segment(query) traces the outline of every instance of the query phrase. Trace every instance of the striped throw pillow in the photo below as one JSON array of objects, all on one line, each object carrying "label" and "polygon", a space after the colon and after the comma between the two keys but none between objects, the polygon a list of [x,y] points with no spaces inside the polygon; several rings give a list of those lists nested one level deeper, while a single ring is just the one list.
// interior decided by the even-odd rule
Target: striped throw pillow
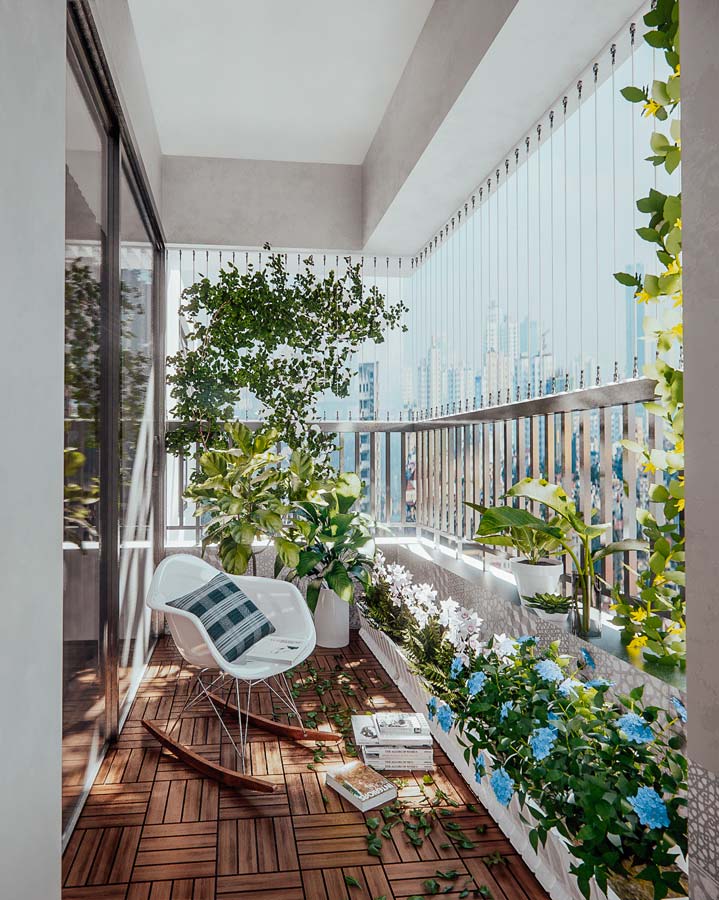
[{"label": "striped throw pillow", "polygon": [[172,607],[188,612],[197,617],[203,625],[218,651],[229,662],[233,662],[258,641],[276,631],[271,622],[244,592],[225,574],[221,573],[204,585],[187,594],[167,604]]}]

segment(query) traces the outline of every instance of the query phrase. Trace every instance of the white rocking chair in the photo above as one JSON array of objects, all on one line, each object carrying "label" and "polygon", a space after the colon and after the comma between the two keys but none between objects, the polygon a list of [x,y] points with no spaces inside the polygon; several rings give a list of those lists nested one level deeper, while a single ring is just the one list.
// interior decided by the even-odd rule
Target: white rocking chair
[{"label": "white rocking chair", "polygon": [[[330,741],[342,739],[337,733],[304,728],[300,714],[285,673],[305,660],[315,648],[315,631],[312,617],[305,601],[296,587],[286,581],[248,576],[229,576],[268,618],[275,628],[273,638],[283,638],[300,646],[290,662],[268,662],[241,656],[231,664],[219,653],[200,620],[195,615],[167,604],[202,586],[220,573],[201,558],[185,554],[175,554],[164,559],[155,571],[146,600],[148,607],[164,614],[178,650],[186,662],[197,669],[181,712],[166,732],[145,719],[142,724],[163,746],[188,765],[228,786],[268,792],[274,791],[274,784],[245,774],[245,751],[250,724],[292,740]],[[172,736],[184,713],[203,698],[209,702],[238,757],[239,771],[232,770],[201,756]],[[252,688],[262,682],[299,725],[286,724],[250,711]],[[222,717],[227,714],[237,715],[239,746],[230,733]],[[240,682],[244,683],[244,710],[241,700]],[[231,684],[223,696],[229,678]]]}]

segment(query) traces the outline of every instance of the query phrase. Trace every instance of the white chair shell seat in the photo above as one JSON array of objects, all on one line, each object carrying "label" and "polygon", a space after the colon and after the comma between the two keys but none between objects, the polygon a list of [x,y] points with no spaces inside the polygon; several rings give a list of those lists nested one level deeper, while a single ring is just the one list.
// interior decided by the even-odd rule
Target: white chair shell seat
[{"label": "white chair shell seat", "polygon": [[[267,662],[240,657],[233,662],[229,662],[219,653],[200,620],[192,614],[168,605],[172,601],[207,583],[220,572],[204,560],[188,554],[173,554],[162,561],[155,571],[146,600],[148,607],[165,615],[178,650],[187,662],[201,668],[219,669],[233,678],[253,682],[279,675],[304,661],[315,648],[315,631],[312,616],[303,597],[294,585],[281,580],[251,576],[238,576],[228,575],[269,619],[275,629],[274,636],[301,644],[291,662]],[[260,640],[254,647],[260,647]]]}]

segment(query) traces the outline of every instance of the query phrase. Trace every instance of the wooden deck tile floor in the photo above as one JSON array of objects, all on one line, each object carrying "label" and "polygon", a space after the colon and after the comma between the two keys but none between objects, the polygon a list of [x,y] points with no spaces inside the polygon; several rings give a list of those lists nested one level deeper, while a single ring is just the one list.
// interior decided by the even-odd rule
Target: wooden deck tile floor
[{"label": "wooden deck tile floor", "polygon": [[[361,900],[430,898],[436,881],[447,900],[486,895],[499,900],[544,900],[548,897],[441,751],[435,747],[434,785],[424,787],[421,773],[405,776],[400,785],[400,798],[417,807],[438,789],[451,799],[446,823],[456,823],[475,846],[462,850],[437,823],[421,845],[414,846],[400,825],[383,841],[381,858],[368,854],[366,818],[379,816],[377,810],[364,815],[324,785],[324,769],[343,760],[344,744],[327,744],[325,757],[313,744],[297,744],[251,729],[248,761],[250,773],[280,786],[274,794],[240,793],[201,777],[163,751],[141,726],[141,718],[153,719],[163,728],[181,708],[192,678],[169,637],[159,642],[119,741],[107,755],[63,858],[63,900]],[[318,650],[311,660],[313,671],[298,701],[304,713],[326,706],[331,721],[354,709],[407,709],[406,701],[358,637],[343,651]],[[220,728],[209,707],[198,704],[182,721],[179,735],[197,751],[234,768],[233,750],[226,740],[220,745]],[[267,691],[253,696],[254,710],[267,714],[273,708]],[[318,713],[317,724],[328,723],[328,714]],[[490,895],[473,893],[485,885]],[[436,873],[457,873],[448,879]]]}]

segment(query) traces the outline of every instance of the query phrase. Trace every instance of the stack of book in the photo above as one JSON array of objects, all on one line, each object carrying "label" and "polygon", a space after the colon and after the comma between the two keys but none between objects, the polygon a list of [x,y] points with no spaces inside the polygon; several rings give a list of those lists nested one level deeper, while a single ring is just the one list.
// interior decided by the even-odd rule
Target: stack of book
[{"label": "stack of book", "polygon": [[423,715],[416,713],[381,712],[370,716],[352,716],[352,723],[354,742],[365,764],[382,771],[396,771],[427,770],[434,767],[432,739],[427,720]]}]

